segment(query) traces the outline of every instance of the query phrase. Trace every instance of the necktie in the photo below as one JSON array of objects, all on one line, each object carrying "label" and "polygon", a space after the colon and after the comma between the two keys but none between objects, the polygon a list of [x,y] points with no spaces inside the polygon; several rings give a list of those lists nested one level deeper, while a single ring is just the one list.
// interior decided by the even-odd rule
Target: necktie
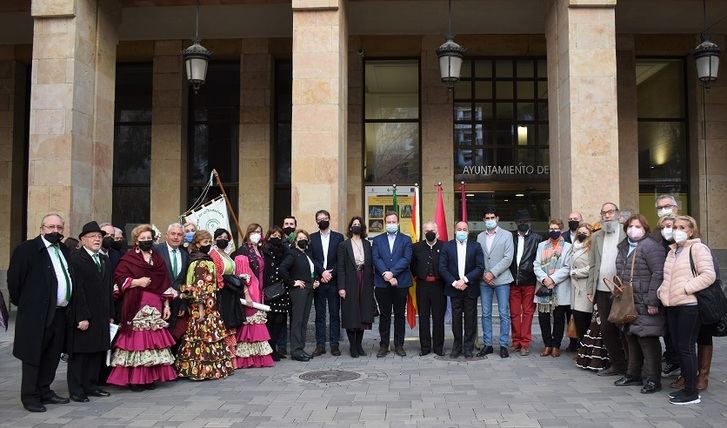
[{"label": "necktie", "polygon": [[176,279],[178,275],[178,270],[177,253],[178,249],[172,249],[172,265],[173,279]]},{"label": "necktie", "polygon": [[70,302],[71,294],[71,282],[68,273],[67,269],[60,254],[59,248],[57,244],[51,246],[54,248],[55,254],[61,266],[66,283],[65,298],[66,302]]},{"label": "necktie", "polygon": [[96,254],[93,254],[92,257],[93,260],[96,265],[98,272],[101,272],[101,265],[99,260],[99,256],[96,252]]}]

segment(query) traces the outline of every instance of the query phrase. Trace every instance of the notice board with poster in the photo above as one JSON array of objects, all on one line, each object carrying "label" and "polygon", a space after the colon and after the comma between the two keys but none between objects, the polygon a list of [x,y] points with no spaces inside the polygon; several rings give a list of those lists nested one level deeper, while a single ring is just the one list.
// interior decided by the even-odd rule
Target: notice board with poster
[{"label": "notice board with poster", "polygon": [[[372,240],[375,236],[385,233],[385,217],[386,213],[394,210],[393,204],[394,186],[365,186],[365,220],[367,228],[368,238]],[[398,185],[396,189],[398,212],[400,219],[400,232],[410,236],[419,237],[421,224],[419,211],[420,203],[418,186],[406,185]]]}]

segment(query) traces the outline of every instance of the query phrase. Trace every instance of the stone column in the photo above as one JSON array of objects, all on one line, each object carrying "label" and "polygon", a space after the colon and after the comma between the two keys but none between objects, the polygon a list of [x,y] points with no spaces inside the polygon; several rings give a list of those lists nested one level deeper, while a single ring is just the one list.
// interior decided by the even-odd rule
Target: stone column
[{"label": "stone column", "polygon": [[240,81],[241,85],[240,104],[239,161],[239,223],[244,232],[247,225],[254,222],[259,223],[265,231],[272,222],[272,176],[275,170],[271,166],[271,101],[273,85],[273,72],[272,57],[267,39],[243,39],[240,60]]},{"label": "stone column", "polygon": [[434,219],[434,213],[436,197],[436,190],[435,185],[439,182],[443,182],[445,211],[450,239],[453,235],[455,219],[454,214],[454,200],[455,188],[453,188],[454,166],[453,150],[444,148],[453,148],[453,117],[452,94],[441,80],[438,58],[436,54],[437,47],[443,43],[443,38],[439,36],[424,36],[422,40],[421,57],[421,121],[422,143],[421,148],[422,168],[422,183],[420,183],[422,225],[427,221]]},{"label": "stone column", "polygon": [[28,189],[28,235],[36,235],[41,216],[48,211],[58,211],[67,217],[65,235],[72,236],[78,232],[82,224],[98,215],[110,219],[113,129],[113,119],[108,119],[109,112],[113,115],[115,56],[119,15],[119,6],[116,0],[33,0],[31,10],[34,21],[30,118],[30,137]]},{"label": "stone column", "polygon": [[346,18],[346,0],[293,0],[293,50],[292,163],[292,212],[298,219],[301,227],[312,230],[315,225],[314,215],[317,210],[322,208],[331,211],[333,227],[340,230],[346,226],[347,159],[346,150],[347,120],[347,50],[348,36]]},{"label": "stone column", "polygon": [[618,108],[618,149],[620,208],[628,209],[635,213],[640,211],[639,200],[638,125],[636,67],[634,40],[633,35],[618,35],[617,40],[617,86]]},{"label": "stone column", "polygon": [[547,0],[546,5],[546,29],[548,74],[551,180],[551,212],[553,216],[566,216],[571,209],[581,210],[588,221],[597,220],[601,204],[605,201],[619,202],[619,160],[615,16],[616,0]]},{"label": "stone column", "polygon": [[10,257],[14,248],[23,240],[25,231],[21,230],[22,219],[24,214],[22,210],[23,204],[23,184],[25,132],[26,74],[26,66],[15,60],[14,45],[0,47],[0,217],[7,220],[0,223],[0,289],[8,300],[6,275]]},{"label": "stone column", "polygon": [[[363,204],[363,165],[364,147],[362,139],[363,81],[363,58],[357,51],[362,47],[361,38],[357,36],[349,38],[348,55],[348,110],[347,151],[346,155],[347,161],[347,217],[358,216],[364,217]],[[347,221],[349,219],[343,219],[342,223]]]},{"label": "stone column", "polygon": [[181,52],[184,47],[182,41],[156,41],[154,45],[153,72],[152,127],[150,194],[150,221],[157,226],[163,232],[168,224],[178,220],[179,215],[186,211],[187,190],[187,84]]}]

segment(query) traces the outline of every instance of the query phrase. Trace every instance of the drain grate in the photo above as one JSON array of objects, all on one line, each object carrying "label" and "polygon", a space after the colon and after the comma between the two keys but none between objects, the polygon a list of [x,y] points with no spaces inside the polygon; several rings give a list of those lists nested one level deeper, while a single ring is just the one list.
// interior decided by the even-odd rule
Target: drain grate
[{"label": "drain grate", "polygon": [[321,370],[319,371],[313,371],[304,373],[299,376],[300,379],[305,381],[323,383],[330,383],[350,381],[359,379],[362,375],[354,371],[336,370]]}]

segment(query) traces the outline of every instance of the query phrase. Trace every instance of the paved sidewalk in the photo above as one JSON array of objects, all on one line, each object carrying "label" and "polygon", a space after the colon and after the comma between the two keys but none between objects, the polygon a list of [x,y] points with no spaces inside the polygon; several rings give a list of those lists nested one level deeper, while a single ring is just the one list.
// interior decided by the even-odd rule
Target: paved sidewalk
[{"label": "paved sidewalk", "polygon": [[[702,395],[702,405],[674,406],[667,403],[668,388],[654,395],[641,395],[638,387],[614,387],[614,378],[601,378],[575,367],[568,352],[557,358],[540,358],[536,351],[528,357],[513,356],[505,360],[491,354],[487,360],[450,362],[429,356],[418,357],[418,340],[409,336],[406,344],[407,356],[403,358],[392,355],[379,360],[374,356],[378,335],[375,329],[364,337],[369,356],[356,359],[346,356],[347,342],[342,344],[343,357],[333,357],[329,354],[305,363],[284,360],[274,368],[238,370],[235,375],[220,381],[193,382],[185,380],[160,385],[155,391],[136,393],[110,387],[111,398],[94,398],[86,404],[49,405],[46,413],[32,414],[25,411],[19,402],[20,364],[11,354],[12,333],[0,333],[0,427],[296,427],[372,427],[379,428],[404,426],[441,428],[456,427],[723,427],[727,426],[727,340],[717,338],[709,390]],[[304,372],[331,369],[353,371],[360,375],[359,379],[337,383],[308,382],[298,378]],[[66,396],[65,363],[61,363],[54,388],[61,395]],[[535,349],[539,350],[539,337],[535,337]],[[407,334],[413,336],[417,331],[407,330]],[[452,345],[449,337],[446,346]]]}]

